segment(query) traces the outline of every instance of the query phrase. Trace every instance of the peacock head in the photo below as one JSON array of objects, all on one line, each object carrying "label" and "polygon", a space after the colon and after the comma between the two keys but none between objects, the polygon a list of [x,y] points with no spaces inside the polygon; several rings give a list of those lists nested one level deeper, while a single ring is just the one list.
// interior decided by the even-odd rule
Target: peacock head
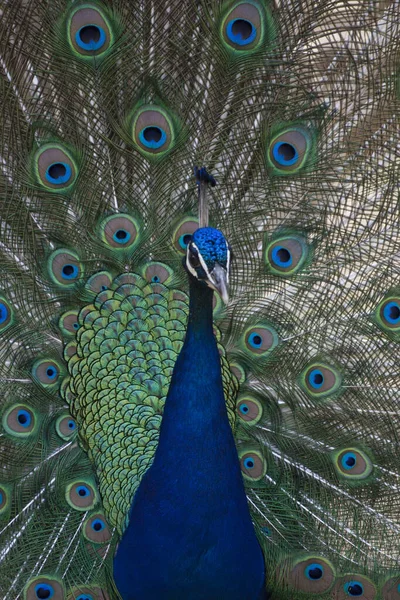
[{"label": "peacock head", "polygon": [[229,245],[220,231],[210,227],[203,227],[194,232],[187,246],[185,266],[190,274],[199,281],[218,292],[225,304],[228,302],[228,295],[229,273],[231,253]]}]

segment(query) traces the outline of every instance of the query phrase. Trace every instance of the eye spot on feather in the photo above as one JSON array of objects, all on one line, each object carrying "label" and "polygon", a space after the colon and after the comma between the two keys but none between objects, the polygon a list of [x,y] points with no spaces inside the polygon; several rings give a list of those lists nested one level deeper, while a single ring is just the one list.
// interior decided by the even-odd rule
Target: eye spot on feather
[{"label": "eye spot on feather", "polygon": [[266,355],[274,349],[278,343],[278,335],[272,327],[266,325],[264,326],[259,326],[248,329],[244,335],[245,348],[249,353],[259,355]]},{"label": "eye spot on feather", "polygon": [[221,35],[226,47],[230,50],[240,54],[248,53],[258,49],[264,41],[266,36],[266,32],[271,33],[271,17],[258,2],[239,2],[234,5],[225,16],[222,21]]},{"label": "eye spot on feather", "polygon": [[241,420],[249,425],[253,425],[257,424],[260,420],[263,413],[262,406],[259,400],[253,397],[247,396],[238,399],[236,407],[236,411]]},{"label": "eye spot on feather", "polygon": [[36,153],[33,160],[35,176],[38,183],[50,191],[59,192],[69,190],[75,182],[77,177],[78,171],[77,164],[68,150],[59,144],[51,144],[49,143],[42,146]]},{"label": "eye spot on feather", "polygon": [[338,370],[325,364],[318,363],[314,363],[304,370],[300,377],[300,384],[309,396],[316,398],[328,397],[341,389],[342,377]]},{"label": "eye spot on feather", "polygon": [[100,226],[100,234],[103,241],[107,246],[116,250],[124,250],[132,247],[137,244],[139,237],[138,235],[140,227],[138,221],[129,215],[118,214],[112,215],[103,220]]},{"label": "eye spot on feather", "polygon": [[65,313],[60,317],[58,324],[60,329],[63,334],[69,337],[72,335],[74,335],[79,328],[78,317],[78,310],[72,310]]},{"label": "eye spot on feather", "polygon": [[67,486],[66,493],[66,499],[70,506],[76,510],[86,511],[91,508],[97,503],[98,499],[97,491],[93,485],[84,481],[78,481],[80,482],[75,482]]},{"label": "eye spot on feather", "polygon": [[326,593],[332,586],[335,580],[335,575],[333,567],[327,560],[319,556],[306,556],[294,561],[287,559],[280,564],[279,571],[280,575],[290,588],[299,592],[314,596]]},{"label": "eye spot on feather", "polygon": [[364,591],[364,589],[361,583],[357,581],[352,581],[345,584],[344,589],[348,596],[354,597],[358,597],[363,595]]},{"label": "eye spot on feather", "polygon": [[259,481],[265,476],[266,472],[266,465],[265,460],[260,452],[254,450],[250,451],[242,450],[239,454],[240,464],[242,472],[246,480],[256,482],[254,481]]},{"label": "eye spot on feather", "polygon": [[86,290],[87,290],[96,294],[107,289],[111,286],[112,282],[112,276],[109,272],[105,271],[101,271],[91,276],[88,280],[85,286]]},{"label": "eye spot on feather", "polygon": [[169,283],[173,275],[173,270],[165,264],[158,262],[151,262],[144,265],[142,269],[143,276],[147,282],[152,283],[159,283],[165,285]]},{"label": "eye spot on feather", "polygon": [[105,11],[101,11],[91,4],[75,9],[69,17],[67,26],[68,30],[68,39],[71,47],[75,54],[85,59],[105,55],[112,45],[114,38],[110,20],[106,16]]},{"label": "eye spot on feather", "polygon": [[310,160],[313,149],[314,142],[311,133],[306,129],[302,127],[288,128],[272,138],[268,145],[267,158],[267,165],[274,174],[283,176],[298,173]]},{"label": "eye spot on feather", "polygon": [[17,404],[7,409],[3,417],[3,427],[9,434],[18,437],[27,437],[35,431],[37,424],[33,410],[27,406],[22,404]]},{"label": "eye spot on feather", "polygon": [[4,332],[9,326],[13,324],[13,312],[11,307],[8,301],[0,295],[0,333]]},{"label": "eye spot on feather", "polygon": [[235,362],[230,362],[230,369],[233,374],[237,379],[239,383],[239,384],[243,384],[245,382],[246,378],[246,373],[244,368],[238,363],[234,361]]},{"label": "eye spot on feather", "polygon": [[72,173],[72,169],[67,163],[63,162],[57,162],[50,164],[46,171],[45,175],[48,182],[57,185],[65,184],[70,180]]},{"label": "eye spot on feather", "polygon": [[361,480],[366,478],[373,472],[373,463],[366,453],[360,450],[353,448],[346,448],[332,454],[333,455],[334,464],[337,471],[340,476],[350,480]]},{"label": "eye spot on feather", "polygon": [[24,593],[24,600],[64,600],[65,596],[65,591],[62,583],[58,580],[51,577],[39,576],[30,581],[25,588]]},{"label": "eye spot on feather", "polygon": [[394,295],[390,295],[379,303],[375,311],[375,318],[376,322],[381,329],[387,333],[396,337],[400,335],[400,298]]},{"label": "eye spot on feather", "polygon": [[97,587],[87,586],[86,585],[75,588],[69,592],[68,600],[109,600],[108,594]]},{"label": "eye spot on feather", "polygon": [[350,575],[346,575],[337,580],[332,593],[333,597],[338,600],[349,600],[349,598],[358,598],[364,600],[374,600],[376,597],[376,587],[369,579],[361,575],[356,575],[352,574]]},{"label": "eye spot on feather", "polygon": [[43,583],[42,583],[35,585],[35,593],[37,598],[40,599],[49,599],[53,597],[54,597],[54,587],[51,585]]},{"label": "eye spot on feather", "polygon": [[186,218],[179,222],[174,231],[172,240],[174,249],[181,255],[186,255],[186,250],[187,244],[191,241],[193,233],[199,228],[198,220],[191,218]]},{"label": "eye spot on feather", "polygon": [[4,486],[0,484],[0,516],[5,513],[8,508],[9,508],[10,502],[10,493],[8,489]]},{"label": "eye spot on feather", "polygon": [[102,544],[107,542],[111,539],[112,535],[108,525],[104,516],[102,513],[97,513],[90,516],[85,522],[83,527],[83,531],[84,537],[90,541],[95,543]]},{"label": "eye spot on feather", "polygon": [[59,436],[63,439],[67,441],[75,437],[77,431],[77,427],[76,422],[70,415],[62,415],[57,419],[56,424],[56,430]]},{"label": "eye spot on feather", "polygon": [[273,241],[266,245],[264,254],[266,267],[275,275],[286,276],[290,276],[298,272],[305,264],[309,256],[309,249],[305,241],[301,237],[295,236],[284,236]]},{"label": "eye spot on feather", "polygon": [[71,250],[61,249],[52,253],[47,263],[49,275],[54,283],[61,287],[68,288],[72,288],[82,277],[84,273],[83,266],[77,254]]},{"label": "eye spot on feather", "polygon": [[392,577],[386,581],[382,588],[382,600],[400,600],[400,577]]},{"label": "eye spot on feather", "polygon": [[162,155],[173,147],[175,139],[174,124],[172,119],[164,108],[151,105],[142,107],[135,112],[132,118],[132,137],[135,144],[140,151],[146,155]]},{"label": "eye spot on feather", "polygon": [[32,369],[32,374],[33,378],[39,382],[42,386],[46,387],[55,385],[58,381],[60,373],[60,365],[52,360],[43,359],[35,362]]},{"label": "eye spot on feather", "polygon": [[317,563],[311,563],[313,564],[307,566],[305,570],[305,574],[307,578],[313,581],[320,580],[323,576],[323,571],[324,573],[323,567],[321,564]]}]

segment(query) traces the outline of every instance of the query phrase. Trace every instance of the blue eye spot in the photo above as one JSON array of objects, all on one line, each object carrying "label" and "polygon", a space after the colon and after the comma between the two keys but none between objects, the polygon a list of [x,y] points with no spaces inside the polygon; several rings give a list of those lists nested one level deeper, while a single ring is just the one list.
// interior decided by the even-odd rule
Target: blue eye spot
[{"label": "blue eye spot", "polygon": [[107,286],[103,285],[101,287],[102,292],[103,291],[107,290]]},{"label": "blue eye spot", "polygon": [[130,239],[131,235],[127,230],[123,229],[118,229],[114,234],[113,236],[113,240],[118,243],[122,244],[126,244]]},{"label": "blue eye spot", "polygon": [[32,419],[31,414],[27,411],[23,409],[22,409],[18,411],[17,416],[18,423],[23,427],[29,427],[32,421]]},{"label": "blue eye spot", "polygon": [[158,276],[156,275],[154,276],[153,276],[151,281],[154,283],[158,283],[160,280]]},{"label": "blue eye spot", "polygon": [[165,131],[161,127],[155,126],[148,126],[141,130],[139,134],[139,140],[145,147],[153,149],[157,149],[162,147],[166,143],[167,139],[167,135]]},{"label": "blue eye spot", "polygon": [[73,324],[73,328],[76,330],[80,329],[79,328],[79,322],[78,324],[77,322]]},{"label": "blue eye spot", "polygon": [[245,459],[243,463],[246,469],[250,469],[254,468],[255,464],[253,459],[249,457]]},{"label": "blue eye spot", "polygon": [[61,162],[52,163],[47,169],[45,176],[48,182],[52,184],[59,185],[65,184],[70,180],[72,173],[71,167],[67,163]]},{"label": "blue eye spot", "polygon": [[358,597],[363,595],[364,591],[364,589],[361,583],[357,581],[351,581],[349,582],[348,582],[344,585],[344,589],[347,595],[353,597]]},{"label": "blue eye spot", "polygon": [[262,528],[261,526],[261,531],[266,535],[269,537],[271,536],[271,531],[267,526],[263,526]]},{"label": "blue eye spot", "polygon": [[317,563],[313,563],[309,565],[308,565],[305,570],[305,574],[308,579],[313,580],[315,581],[320,579],[323,575],[323,567],[321,564]]},{"label": "blue eye spot", "polygon": [[89,51],[95,51],[101,49],[104,45],[106,41],[106,34],[102,27],[92,24],[88,24],[79,29],[75,35],[75,40],[78,46],[84,50]]},{"label": "blue eye spot", "polygon": [[45,583],[40,583],[35,586],[35,594],[37,599],[42,600],[46,600],[52,598],[54,595],[54,590],[53,586],[50,585]]},{"label": "blue eye spot", "polygon": [[179,237],[179,241],[178,242],[180,246],[183,250],[186,250],[186,248],[189,242],[191,241],[192,237],[190,234],[184,234]]},{"label": "blue eye spot", "polygon": [[245,46],[251,44],[255,40],[257,35],[257,31],[253,24],[246,19],[237,18],[239,19],[234,19],[228,22],[226,29],[226,34],[229,40],[234,44],[241,46]]},{"label": "blue eye spot", "polygon": [[99,532],[105,529],[106,526],[104,522],[100,519],[95,519],[91,524],[92,529],[97,532]]},{"label": "blue eye spot", "polygon": [[49,379],[55,379],[58,373],[56,368],[51,366],[46,369],[46,374]]},{"label": "blue eye spot", "polygon": [[292,256],[288,249],[281,246],[275,246],[272,251],[272,259],[277,266],[281,267],[286,268],[291,266],[293,261]]},{"label": "blue eye spot", "polygon": [[395,325],[400,323],[400,307],[398,303],[394,301],[389,301],[386,305],[383,310],[383,315],[386,321],[391,324]]},{"label": "blue eye spot", "polygon": [[93,596],[91,595],[85,594],[81,594],[75,598],[77,599],[75,600],[93,600]]},{"label": "blue eye spot", "polygon": [[4,303],[0,302],[0,324],[4,323],[7,320],[9,316],[9,310],[7,306]]},{"label": "blue eye spot", "polygon": [[248,342],[252,347],[257,349],[261,347],[263,342],[262,338],[259,333],[256,333],[254,332],[250,334],[248,338]]},{"label": "blue eye spot", "polygon": [[317,389],[321,388],[324,382],[324,377],[322,373],[319,369],[313,369],[309,374],[308,378],[310,384],[313,388]]},{"label": "blue eye spot", "polygon": [[68,428],[72,431],[76,429],[76,425],[75,421],[71,419],[71,420],[68,421]]},{"label": "blue eye spot", "polygon": [[89,496],[91,493],[88,487],[81,485],[82,486],[78,486],[76,490],[79,496],[83,498]]},{"label": "blue eye spot", "polygon": [[287,142],[279,141],[274,144],[272,151],[273,157],[278,164],[282,166],[290,166],[294,164],[298,161],[299,157],[298,153],[295,147],[291,144]]},{"label": "blue eye spot", "polygon": [[356,456],[353,452],[348,452],[343,455],[341,459],[341,463],[344,469],[349,470],[351,470],[355,466],[357,461]]},{"label": "blue eye spot", "polygon": [[71,264],[67,264],[63,266],[61,273],[63,279],[71,280],[77,278],[79,274],[79,270],[77,266]]},{"label": "blue eye spot", "polygon": [[242,412],[242,414],[247,414],[249,410],[248,404],[242,403],[239,408],[240,412]]}]

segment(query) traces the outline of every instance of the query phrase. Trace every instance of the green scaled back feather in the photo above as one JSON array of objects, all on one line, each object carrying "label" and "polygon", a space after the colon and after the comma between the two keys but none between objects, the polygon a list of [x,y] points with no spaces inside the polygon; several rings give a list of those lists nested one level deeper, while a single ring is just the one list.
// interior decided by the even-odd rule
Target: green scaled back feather
[{"label": "green scaled back feather", "polygon": [[[0,454],[0,596],[6,600],[35,598],[37,586],[52,586],[55,600],[78,598],[82,593],[99,600],[117,599],[110,566],[137,484],[152,461],[172,370],[184,338],[188,307],[186,276],[181,266],[186,237],[197,228],[197,191],[192,166],[204,164],[219,182],[210,195],[210,224],[221,229],[234,250],[229,304],[225,309],[216,298],[214,312],[226,399],[254,523],[266,558],[268,582],[274,599],[349,598],[349,587],[361,586],[365,600],[400,598],[398,345],[400,333],[399,142],[399,4],[394,1],[230,1],[207,0],[54,2],[14,0],[1,6],[0,47],[2,126],[0,137]],[[228,26],[233,20],[253,23],[255,34],[247,46],[228,36]],[[92,26],[101,27],[105,38],[79,46],[77,36]]]}]

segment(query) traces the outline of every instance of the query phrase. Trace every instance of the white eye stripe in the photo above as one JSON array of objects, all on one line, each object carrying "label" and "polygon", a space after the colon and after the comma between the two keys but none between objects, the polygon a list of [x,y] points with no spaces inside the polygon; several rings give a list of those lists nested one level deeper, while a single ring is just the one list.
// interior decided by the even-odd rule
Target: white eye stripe
[{"label": "white eye stripe", "polygon": [[227,255],[226,274],[226,279],[227,285],[229,282],[230,262],[231,254],[228,243],[226,241]]},{"label": "white eye stripe", "polygon": [[[195,269],[191,266],[189,256],[190,253],[189,248],[189,244],[187,245],[186,262],[186,266],[191,274],[196,278],[197,278],[197,273]],[[195,246],[195,244],[192,245]]]},{"label": "white eye stripe", "polygon": [[[196,249],[198,254],[198,258],[201,266],[205,272],[207,276],[207,279],[211,279],[210,276],[209,270],[197,246],[193,241],[191,244],[190,244],[192,248]],[[193,275],[197,278],[198,278],[196,270],[191,266],[189,256],[190,255],[189,244],[187,247],[187,258],[186,263],[188,268],[192,275]]]}]

